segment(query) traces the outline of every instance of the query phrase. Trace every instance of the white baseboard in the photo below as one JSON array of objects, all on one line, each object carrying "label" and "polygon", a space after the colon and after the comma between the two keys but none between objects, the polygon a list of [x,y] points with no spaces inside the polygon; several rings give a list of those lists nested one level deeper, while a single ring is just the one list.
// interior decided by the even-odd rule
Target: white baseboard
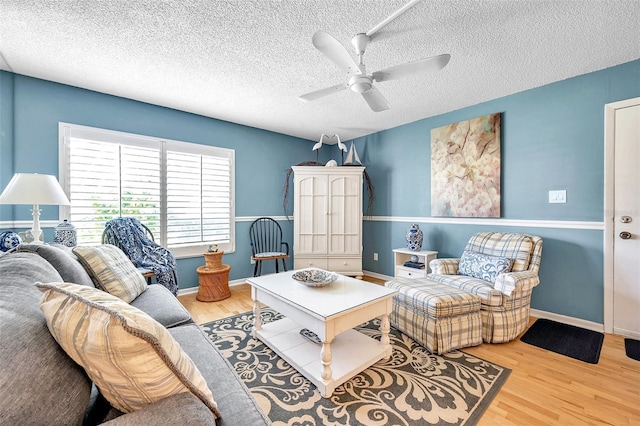
[{"label": "white baseboard", "polygon": [[363,272],[365,276],[369,276],[373,278],[380,279],[385,281],[389,281],[394,279],[394,277],[385,275],[370,271],[365,271],[367,270],[363,271]]},{"label": "white baseboard", "polygon": [[598,332],[604,332],[604,325],[602,324],[563,315],[535,309],[531,309],[531,316],[538,318],[542,318],[547,319],[566,324],[571,325]]},{"label": "white baseboard", "polygon": [[626,337],[637,340],[640,340],[640,333],[620,328],[618,328],[614,327],[613,334],[614,334]]},{"label": "white baseboard", "polygon": [[[178,296],[180,296],[197,293],[199,288],[196,284],[196,286],[182,289],[181,288],[178,292]],[[247,278],[242,278],[244,279],[238,279],[229,281],[229,285],[230,287],[235,286],[246,283]]]},{"label": "white baseboard", "polygon": [[[604,325],[602,324],[563,315],[535,309],[531,309],[531,316],[538,318],[543,318],[566,324],[575,326],[598,332],[604,332]],[[387,281],[395,279],[393,277],[369,271],[364,271],[365,275],[380,279]],[[639,339],[640,337],[627,334],[628,337]],[[614,334],[626,335],[616,330]]]},{"label": "white baseboard", "polygon": [[[379,279],[387,281],[391,280],[394,278],[389,276],[373,272],[367,271],[363,271],[364,275],[370,276]],[[189,294],[194,294],[198,292],[198,285],[193,287],[186,288],[178,290],[178,296],[188,295]],[[230,287],[238,285],[245,284],[250,277],[245,278],[237,279],[229,281],[229,285]]]},{"label": "white baseboard", "polygon": [[[531,316],[538,318],[543,318],[566,324],[575,326],[598,332],[604,332],[604,325],[597,323],[577,318],[535,309],[531,309]],[[366,270],[362,272],[367,276],[386,281],[393,280],[394,277]],[[178,295],[179,296],[198,293],[198,286],[195,286],[179,290]],[[245,284],[248,277],[246,278],[236,279],[228,282],[230,287]],[[640,336],[629,335],[628,337],[639,339]],[[625,333],[620,333],[620,331],[616,330],[615,334],[625,335]]]}]

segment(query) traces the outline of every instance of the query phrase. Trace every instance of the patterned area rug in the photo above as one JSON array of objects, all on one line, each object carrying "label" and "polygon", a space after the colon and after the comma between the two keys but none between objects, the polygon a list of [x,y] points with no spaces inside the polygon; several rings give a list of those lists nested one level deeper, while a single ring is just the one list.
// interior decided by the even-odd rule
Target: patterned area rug
[{"label": "patterned area rug", "polygon": [[[250,336],[254,313],[249,312],[208,323],[201,326],[216,346],[230,362],[275,425],[381,425],[471,425],[477,422],[508,377],[510,370],[459,351],[440,356],[432,354],[409,338],[392,328],[390,335],[394,355],[388,360],[382,360],[338,387],[330,398],[322,398],[316,387],[270,349]],[[355,329],[379,340],[379,319],[366,322]],[[269,308],[262,308],[263,323],[278,319],[282,316]]]}]

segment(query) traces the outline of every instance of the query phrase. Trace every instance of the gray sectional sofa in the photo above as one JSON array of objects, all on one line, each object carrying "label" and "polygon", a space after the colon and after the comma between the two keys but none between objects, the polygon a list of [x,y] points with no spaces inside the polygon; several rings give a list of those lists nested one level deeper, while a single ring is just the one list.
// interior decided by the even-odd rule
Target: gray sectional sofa
[{"label": "gray sectional sofa", "polygon": [[213,395],[221,414],[216,421],[208,407],[191,393],[181,393],[162,399],[134,412],[125,414],[115,409],[105,400],[82,367],[75,363],[58,344],[50,332],[39,304],[43,294],[34,283],[69,282],[94,287],[92,279],[68,248],[54,245],[22,245],[14,252],[0,255],[0,424],[51,425],[105,424],[114,425],[157,425],[161,424],[192,425],[260,425],[271,424],[231,366],[213,345],[176,298],[163,286],[151,285],[131,303],[163,325],[191,359],[201,373]]}]

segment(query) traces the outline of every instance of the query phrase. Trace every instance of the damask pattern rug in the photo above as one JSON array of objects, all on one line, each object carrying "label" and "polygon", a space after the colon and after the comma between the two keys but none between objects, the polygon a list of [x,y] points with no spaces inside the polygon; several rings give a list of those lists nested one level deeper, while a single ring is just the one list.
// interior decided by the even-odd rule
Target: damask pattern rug
[{"label": "damask pattern rug", "polygon": [[[477,422],[508,377],[510,370],[459,351],[440,356],[431,353],[392,327],[390,335],[393,353],[389,360],[382,360],[338,387],[330,398],[322,398],[315,386],[261,342],[252,338],[253,313],[249,312],[201,325],[214,344],[230,362],[275,425],[371,425],[472,425]],[[356,330],[378,340],[380,319],[375,319],[358,326]],[[262,321],[266,323],[281,318],[280,314],[269,308],[262,308]]]}]

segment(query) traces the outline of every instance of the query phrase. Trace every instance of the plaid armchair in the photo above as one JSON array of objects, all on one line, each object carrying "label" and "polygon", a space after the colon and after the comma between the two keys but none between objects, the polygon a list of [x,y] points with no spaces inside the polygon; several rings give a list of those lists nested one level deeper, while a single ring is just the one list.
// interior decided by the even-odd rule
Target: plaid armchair
[{"label": "plaid armchair", "polygon": [[483,341],[490,343],[508,342],[516,338],[528,325],[530,310],[530,301],[533,288],[539,284],[538,270],[540,266],[543,240],[539,237],[525,234],[509,233],[481,232],[471,237],[466,246],[461,258],[446,258],[432,260],[429,265],[432,271],[426,278],[478,295],[482,299],[481,310],[483,333]]}]

